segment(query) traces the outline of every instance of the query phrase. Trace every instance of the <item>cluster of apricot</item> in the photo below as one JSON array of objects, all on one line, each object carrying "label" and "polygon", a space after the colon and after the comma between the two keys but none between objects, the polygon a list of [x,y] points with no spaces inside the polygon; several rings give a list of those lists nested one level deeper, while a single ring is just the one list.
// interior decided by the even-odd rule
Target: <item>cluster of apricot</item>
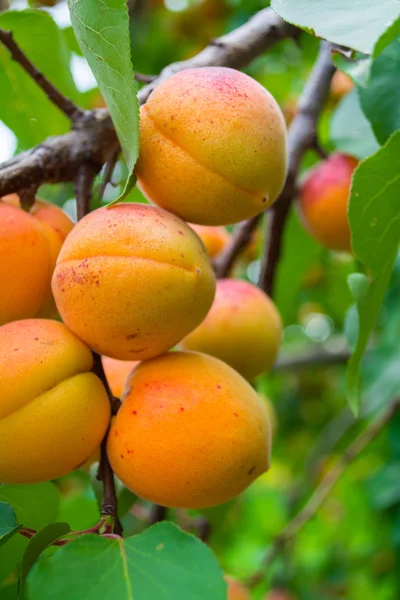
[{"label": "cluster of apricot", "polygon": [[[58,208],[37,200],[27,212],[20,207],[16,197],[0,199],[0,279],[4,292],[0,297],[0,482],[27,483],[57,478],[80,466],[96,449],[108,431],[107,452],[113,469],[122,482],[140,497],[169,507],[200,508],[224,503],[240,493],[269,466],[271,434],[266,405],[247,382],[273,365],[279,348],[282,326],[276,307],[264,293],[246,281],[227,279],[216,282],[210,258],[221,250],[229,236],[222,227],[261,212],[278,198],[286,176],[286,135],[283,117],[273,97],[258,83],[238,71],[222,68],[206,68],[183,71],[162,83],[153,93],[141,113],[141,150],[137,168],[138,183],[152,204],[120,204],[95,210],[74,226]],[[106,390],[94,371],[92,350],[104,356],[104,365],[115,394],[122,395],[122,406],[110,425],[110,409]],[[63,322],[53,320],[56,308]],[[179,343],[179,351],[168,352]]]}]

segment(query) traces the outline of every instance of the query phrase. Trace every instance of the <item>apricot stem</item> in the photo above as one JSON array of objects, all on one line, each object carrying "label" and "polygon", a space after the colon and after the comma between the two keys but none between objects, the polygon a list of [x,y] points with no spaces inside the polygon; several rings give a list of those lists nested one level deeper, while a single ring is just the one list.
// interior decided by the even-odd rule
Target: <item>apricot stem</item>
[{"label": "apricot stem", "polygon": [[36,68],[13,38],[13,32],[0,29],[0,42],[7,48],[11,55],[12,59],[16,61],[44,92],[52,103],[55,105],[73,122],[83,115],[84,111],[67,98]]},{"label": "apricot stem", "polygon": [[78,169],[74,181],[74,189],[76,198],[77,212],[77,218],[79,220],[89,213],[91,209],[92,187],[94,179],[99,169],[92,163],[88,162],[84,162]]},{"label": "apricot stem", "polygon": [[[107,442],[108,430],[101,444],[101,450],[98,477],[103,483],[103,497],[101,507],[101,513],[102,517],[111,517],[113,522],[111,525],[112,531],[106,533],[113,533],[122,536],[122,526],[118,517],[118,504],[115,486],[114,474],[108,459],[106,446]],[[114,397],[110,389],[104,370],[100,355],[93,352],[94,365],[93,366],[93,371],[99,378],[102,382],[106,390],[111,406],[112,414],[117,414],[120,403],[119,399]]]}]

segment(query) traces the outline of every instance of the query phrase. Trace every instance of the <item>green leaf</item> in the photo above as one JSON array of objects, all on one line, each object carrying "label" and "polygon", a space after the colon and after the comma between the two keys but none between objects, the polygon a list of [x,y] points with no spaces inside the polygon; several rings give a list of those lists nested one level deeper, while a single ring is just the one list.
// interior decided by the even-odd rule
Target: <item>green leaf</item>
[{"label": "green leaf", "polygon": [[74,495],[63,497],[61,501],[60,510],[58,516],[58,520],[67,522],[72,530],[78,530],[89,529],[98,523],[100,519],[100,513],[95,496],[87,497],[81,494],[74,494]]},{"label": "green leaf", "polygon": [[387,46],[393,42],[400,33],[400,17],[398,17],[388,28],[380,37],[376,43],[374,49],[374,57],[377,57]]},{"label": "green leaf", "polygon": [[19,485],[8,484],[0,486],[0,501],[4,501],[11,505],[15,512],[19,523],[34,529],[40,529],[46,525],[56,520],[58,512],[60,499],[60,494],[56,486],[49,482],[44,482],[46,483]]},{"label": "green leaf", "polygon": [[[303,285],[305,276],[307,271],[313,263],[316,257],[321,254],[321,246],[306,232],[299,219],[295,211],[291,211],[285,230],[283,244],[282,259],[279,263],[278,267],[275,300],[280,313],[285,323],[290,323],[296,320],[298,308],[299,293]],[[288,282],[290,282],[290,293],[288,293]]]},{"label": "green leaf", "polygon": [[19,592],[19,597],[21,597],[22,592],[26,578],[32,566],[41,553],[51,544],[71,531],[69,525],[66,523],[51,523],[39,531],[30,539],[23,555],[20,567]]},{"label": "green leaf", "polygon": [[349,205],[349,220],[352,233],[352,247],[358,260],[362,262],[371,278],[367,290],[363,279],[363,292],[357,299],[357,307],[359,318],[358,336],[356,346],[348,365],[347,376],[347,392],[350,405],[356,414],[358,412],[360,400],[359,385],[361,362],[365,351],[370,333],[374,326],[387,288],[390,280],[398,249],[400,238],[400,132],[397,132],[377,153],[359,165],[354,175]]},{"label": "green leaf", "polygon": [[271,4],[274,10],[285,20],[301,27],[317,36],[367,54],[373,54],[374,46],[378,43],[377,52],[381,49],[386,40],[382,41],[382,36],[386,31],[400,15],[400,8],[398,0],[342,0],[272,0]]},{"label": "green leaf", "polygon": [[0,502],[0,546],[4,544],[7,541],[22,527],[18,524],[15,513],[12,507],[8,504],[4,502]]},{"label": "green leaf", "polygon": [[[39,143],[49,136],[66,132],[69,128],[69,121],[63,114],[47,97],[34,81],[29,77],[18,63],[12,60],[8,50],[1,45],[0,50],[0,86],[2,93],[0,105],[0,118],[16,135],[20,149],[25,149]],[[48,13],[36,10],[1,12],[0,17],[0,28],[12,31],[15,40],[33,63],[56,87],[68,97],[77,100],[79,95],[71,75],[70,66],[71,53],[68,49],[61,31]]]},{"label": "green leaf", "polygon": [[100,2],[96,0],[68,0],[72,25],[83,54],[88,61],[109,109],[130,173],[121,199],[128,193],[135,183],[133,169],[138,156],[139,142],[139,106],[137,96],[137,92],[131,58],[129,24],[129,20],[126,2],[122,0],[104,0]]},{"label": "green leaf", "polygon": [[353,297],[356,301],[360,300],[366,296],[370,283],[369,278],[365,274],[361,273],[352,273],[348,278],[348,284]]},{"label": "green leaf", "polygon": [[164,522],[152,527],[141,534],[125,539],[108,539],[98,536],[86,535],[60,548],[54,555],[36,563],[27,579],[28,600],[93,600],[146,600],[160,598],[169,600],[226,600],[226,585],[223,579],[223,575],[210,549],[196,538],[183,532],[171,523]]},{"label": "green leaf", "polygon": [[370,75],[367,86],[360,87],[358,91],[361,106],[371,125],[377,139],[383,145],[393,132],[400,128],[400,71],[399,67],[400,59],[400,38],[397,38],[391,45],[386,48],[378,58],[373,61],[370,71]]},{"label": "green leaf", "polygon": [[379,149],[379,145],[375,137],[370,124],[363,114],[360,105],[356,90],[353,90],[342,99],[332,117],[331,122],[330,136],[337,150],[362,159],[368,157]]}]

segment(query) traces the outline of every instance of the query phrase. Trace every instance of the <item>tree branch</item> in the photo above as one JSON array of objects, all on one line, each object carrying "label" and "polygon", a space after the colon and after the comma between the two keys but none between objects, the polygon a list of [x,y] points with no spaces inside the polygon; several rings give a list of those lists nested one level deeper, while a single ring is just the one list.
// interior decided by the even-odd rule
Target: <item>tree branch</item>
[{"label": "tree branch", "polygon": [[350,358],[351,354],[350,350],[346,349],[336,352],[329,352],[322,347],[318,346],[300,354],[296,354],[279,357],[272,369],[272,371],[295,370],[312,367],[321,366],[326,366],[338,364],[346,362]]},{"label": "tree branch", "polygon": [[[38,146],[13,158],[0,166],[0,196],[15,192],[33,185],[39,186],[44,183],[55,183],[75,180],[76,172],[82,163],[90,161],[100,169],[109,158],[112,151],[118,147],[118,141],[108,111],[100,109],[85,112],[75,123],[71,131],[63,136],[51,137]],[[296,35],[297,29],[286,23],[275,14],[272,9],[268,8],[258,13],[242,26],[214,41],[197,55],[186,61],[172,64],[165,68],[155,80],[140,90],[138,95],[141,105],[145,102],[152,91],[160,82],[176,72],[187,68],[217,65],[221,66],[242,67],[282,39]]]},{"label": "tree branch", "polygon": [[58,107],[72,122],[82,116],[84,111],[63,95],[53,85],[35,66],[28,58],[16,42],[14,41],[12,32],[0,29],[0,41],[9,51],[13,60],[16,61],[44,92],[52,103]]},{"label": "tree branch", "polygon": [[98,167],[88,161],[80,165],[77,171],[74,181],[74,188],[76,200],[77,212],[78,221],[90,212],[91,208],[92,188],[94,179],[98,171]]},{"label": "tree branch", "polygon": [[366,426],[362,432],[344,451],[341,458],[328,472],[317,487],[305,505],[274,540],[263,562],[262,569],[251,577],[248,582],[249,585],[254,586],[264,579],[265,570],[271,564],[281,551],[297,534],[317,512],[325,501],[336,484],[342,476],[346,469],[379,434],[400,409],[400,398],[396,398],[385,410]]},{"label": "tree branch", "polygon": [[258,223],[262,215],[257,215],[245,221],[236,226],[230,242],[214,260],[214,268],[217,278],[222,278],[227,277],[234,263],[241,252],[250,242],[252,237],[252,234]]},{"label": "tree branch", "polygon": [[8,161],[0,165],[0,196],[45,183],[54,183],[74,181],[77,172],[82,164],[89,161],[100,170],[109,157],[112,150],[119,148],[119,143],[108,111],[101,109],[87,111],[82,118],[75,124],[70,132],[61,136],[51,137],[41,144],[12,158]]},{"label": "tree branch", "polygon": [[265,255],[262,264],[259,287],[272,297],[277,264],[280,258],[285,224],[296,189],[296,181],[302,157],[307,150],[315,148],[317,141],[317,122],[328,94],[331,80],[336,69],[331,60],[331,47],[327,42],[322,42],[317,60],[298,103],[298,110],[289,128],[288,137],[288,155],[289,159],[288,174],[284,189],[271,210],[272,214],[269,225],[268,242]]},{"label": "tree branch", "polygon": [[[101,516],[111,516],[114,524],[113,533],[118,535],[122,535],[122,527],[118,517],[118,504],[115,486],[114,474],[108,459],[107,450],[107,442],[108,430],[101,444],[101,450],[98,477],[103,483],[103,497],[101,507]],[[108,395],[111,407],[112,414],[116,414],[120,404],[119,400],[114,397],[111,391],[105,374],[100,355],[93,351],[94,364],[93,371],[99,378],[102,382]]]},{"label": "tree branch", "polygon": [[231,32],[214,40],[197,55],[185,61],[173,63],[164,68],[154,81],[140,90],[139,95],[140,102],[144,103],[158,84],[177,72],[184,69],[211,66],[226,66],[239,69],[250,63],[255,57],[268,50],[279,41],[285,38],[298,36],[299,30],[281,19],[271,8],[265,8],[257,13],[244,24]]}]

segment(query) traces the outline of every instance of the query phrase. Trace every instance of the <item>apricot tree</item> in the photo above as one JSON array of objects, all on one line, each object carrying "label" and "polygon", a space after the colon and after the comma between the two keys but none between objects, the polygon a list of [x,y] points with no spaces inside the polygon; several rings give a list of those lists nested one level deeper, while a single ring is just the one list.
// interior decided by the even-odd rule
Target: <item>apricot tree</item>
[{"label": "apricot tree", "polygon": [[[57,10],[46,1],[33,8],[0,12],[0,79],[3,95],[0,118],[17,139],[16,152],[0,165],[0,594],[1,600],[93,599],[190,600],[322,598],[327,589],[307,587],[308,568],[288,558],[304,528],[315,516],[349,466],[389,423],[393,428],[399,408],[396,335],[400,212],[398,84],[400,7],[394,0],[274,0],[270,3],[226,0],[175,3],[152,0],[68,0],[68,27],[57,24]],[[314,376],[317,365],[327,379],[331,364],[338,365],[334,384],[344,389],[329,418],[322,416],[329,383]],[[70,72],[74,61],[89,67],[98,85],[82,92]],[[257,513],[251,544],[246,549],[225,529],[246,530],[246,514]],[[279,471],[282,446],[297,454],[290,432],[307,423],[299,434],[299,459]],[[368,347],[368,365],[375,364],[373,383],[361,363]],[[308,433],[317,423],[322,431],[310,443]],[[272,481],[280,491],[279,502],[271,502]],[[343,441],[353,424],[357,430],[347,447]],[[140,64],[159,75],[142,75]],[[69,509],[71,488],[78,507]],[[335,535],[341,534],[333,507]],[[346,394],[351,411],[342,406]],[[297,375],[305,368],[310,378]]]}]

